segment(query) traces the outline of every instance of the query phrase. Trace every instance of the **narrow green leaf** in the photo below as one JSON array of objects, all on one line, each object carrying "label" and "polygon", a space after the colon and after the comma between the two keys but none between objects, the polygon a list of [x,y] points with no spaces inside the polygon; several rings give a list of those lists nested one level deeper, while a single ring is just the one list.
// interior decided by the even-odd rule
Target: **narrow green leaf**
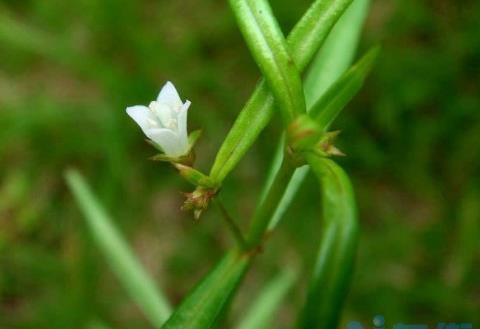
[{"label": "narrow green leaf", "polygon": [[220,262],[194,289],[182,302],[162,328],[165,329],[201,329],[212,328],[222,314],[239,285],[252,259],[251,254],[245,254],[238,250],[234,250],[226,255]]},{"label": "narrow green leaf", "polygon": [[[220,184],[228,174],[237,164],[273,116],[273,96],[269,91],[266,83],[263,79],[257,86],[250,99],[240,113],[218,152],[210,173],[211,178]],[[349,5],[352,0],[316,0],[294,28],[287,39],[288,50],[299,71],[303,71],[322,44],[335,23]]]},{"label": "narrow green leaf", "polygon": [[354,58],[364,22],[368,13],[370,0],[354,0],[350,6],[345,12],[335,25],[322,47],[317,53],[309,68],[304,82],[304,86],[307,105],[310,108],[323,94],[349,67],[352,63]]},{"label": "narrow green leaf", "polygon": [[295,167],[292,161],[283,161],[280,168],[276,173],[268,192],[265,192],[265,196],[255,211],[248,230],[247,237],[247,243],[253,248],[255,248],[261,244],[263,239],[264,239],[273,215],[274,215],[276,208],[281,199],[290,179],[294,172]]},{"label": "narrow green leaf", "polygon": [[201,136],[202,134],[202,130],[199,129],[192,132],[188,135],[188,139],[189,151],[194,147]]},{"label": "narrow green leaf", "polygon": [[271,164],[276,166],[271,167],[266,178],[265,184],[263,185],[259,200],[259,204],[263,203],[267,196],[274,181],[278,171],[280,170],[284,156],[284,152],[285,150],[284,146],[285,140],[285,134],[282,134],[280,142],[279,142],[275,151],[273,160]]},{"label": "narrow green leaf", "polygon": [[[305,165],[295,170],[281,198],[273,215],[269,224],[268,231],[273,230],[279,222],[287,210],[289,206],[293,200],[310,169],[309,166]],[[282,162],[283,160],[283,152],[282,154]]]},{"label": "narrow green leaf", "polygon": [[325,93],[312,107],[310,114],[323,129],[327,130],[330,125],[347,103],[355,96],[362,86],[365,79],[371,69],[380,49],[379,47],[375,47],[369,51],[353,66],[338,79]]},{"label": "narrow green leaf", "polygon": [[311,155],[307,156],[307,160],[320,183],[322,194],[323,223],[319,249],[315,266],[309,286],[306,300],[299,323],[297,328],[312,329],[333,329],[337,327],[343,303],[347,293],[352,272],[358,237],[358,228],[355,204],[352,188],[349,178],[342,169],[331,160]]},{"label": "narrow green leaf", "polygon": [[292,121],[297,115],[305,112],[305,99],[300,74],[293,61],[290,57],[285,39],[267,1],[265,0],[229,0],[230,4],[235,15],[240,29],[243,34],[252,54],[265,78],[275,99],[277,105],[284,118],[286,124]]},{"label": "narrow green leaf", "polygon": [[272,327],[271,323],[274,315],[289,290],[294,282],[295,275],[292,271],[286,270],[272,280],[269,284],[264,287],[251,306],[249,310],[237,327],[237,329],[263,329]]},{"label": "narrow green leaf", "polygon": [[225,178],[234,168],[257,138],[259,134],[269,122],[273,115],[273,111],[274,99],[268,88],[266,82],[262,79],[257,86],[253,94],[238,116],[233,126],[228,133],[217,154],[210,172],[210,177],[220,186]]},{"label": "narrow green leaf", "polygon": [[82,176],[77,171],[71,170],[66,172],[66,180],[77,202],[85,217],[88,226],[101,252],[103,252],[106,259],[119,280],[130,296],[143,311],[147,318],[154,327],[160,327],[171,313],[170,307],[165,296],[158,291],[153,281],[147,274],[115,227],[111,219],[93,194]]},{"label": "narrow green leaf", "polygon": [[[313,105],[325,92],[347,69],[351,64],[355,53],[362,29],[363,24],[368,12],[370,0],[355,0],[337,22],[322,47],[318,52],[312,64],[309,69],[304,83],[304,87],[307,106],[309,112]],[[296,170],[272,219],[269,229],[273,229],[278,223],[288,208],[309,171],[309,167],[305,166]],[[270,168],[271,173],[268,175],[273,176],[283,159],[283,151],[276,155],[275,159]]]}]

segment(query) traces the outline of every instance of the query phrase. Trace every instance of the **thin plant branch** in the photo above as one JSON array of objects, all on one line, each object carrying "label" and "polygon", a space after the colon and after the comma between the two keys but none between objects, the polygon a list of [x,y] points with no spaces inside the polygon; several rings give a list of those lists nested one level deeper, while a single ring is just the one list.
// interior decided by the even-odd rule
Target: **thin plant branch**
[{"label": "thin plant branch", "polygon": [[242,250],[246,250],[247,248],[247,244],[243,234],[233,218],[230,215],[219,198],[218,197],[214,199],[214,203],[216,204],[219,209],[226,224],[238,245]]},{"label": "thin plant branch", "polygon": [[261,244],[266,231],[286,188],[294,172],[295,167],[287,157],[283,159],[281,166],[274,179],[264,199],[258,207],[252,220],[250,228],[247,237],[247,243],[250,248],[257,248]]}]

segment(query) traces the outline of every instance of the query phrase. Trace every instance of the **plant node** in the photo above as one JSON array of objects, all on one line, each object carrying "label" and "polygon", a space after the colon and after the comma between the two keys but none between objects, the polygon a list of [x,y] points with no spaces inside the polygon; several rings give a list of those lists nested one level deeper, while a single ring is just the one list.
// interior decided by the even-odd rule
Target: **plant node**
[{"label": "plant node", "polygon": [[217,193],[219,189],[201,187],[197,187],[193,192],[187,193],[183,193],[186,198],[183,205],[181,209],[187,211],[192,210],[194,214],[194,218],[197,220],[199,219],[203,211],[208,208],[209,203],[212,199]]}]

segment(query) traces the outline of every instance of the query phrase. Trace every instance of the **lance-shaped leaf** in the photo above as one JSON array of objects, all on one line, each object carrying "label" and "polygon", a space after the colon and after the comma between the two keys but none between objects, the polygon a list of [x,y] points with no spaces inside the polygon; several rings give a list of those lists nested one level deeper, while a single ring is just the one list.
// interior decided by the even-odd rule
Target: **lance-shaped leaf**
[{"label": "lance-shaped leaf", "polygon": [[322,214],[323,220],[321,232],[320,245],[313,273],[310,282],[307,294],[307,299],[297,328],[312,329],[333,329],[337,327],[340,313],[349,285],[353,268],[353,264],[358,238],[358,228],[355,204],[351,183],[344,171],[330,159],[309,155],[306,159],[320,183],[322,198]]},{"label": "lance-shaped leaf", "polygon": [[313,105],[324,93],[349,67],[353,62],[364,22],[368,12],[370,0],[354,0],[349,7],[335,25],[322,47],[317,53],[306,75],[304,83],[304,88],[307,106]]},{"label": "lance-shaped leaf", "polygon": [[221,261],[195,288],[182,302],[165,324],[161,329],[199,329],[212,328],[218,320],[231,299],[248,267],[252,258],[250,254],[243,253],[237,250],[233,250],[224,257]]},{"label": "lance-shaped leaf", "polygon": [[275,313],[291,287],[295,278],[295,274],[291,271],[285,270],[276,277],[262,289],[259,295],[255,299],[249,310],[237,327],[237,329],[259,329],[270,328],[272,327],[271,323],[275,314]]},{"label": "lance-shaped leaf", "polygon": [[[325,42],[315,57],[307,73],[304,84],[304,88],[307,106],[307,111],[309,111],[313,105],[325,92],[347,69],[352,63],[362,29],[362,26],[367,15],[370,0],[354,0],[350,6],[341,17],[335,25]],[[273,229],[278,223],[289,206],[309,171],[309,166],[304,166],[296,170],[279,204],[270,224],[270,229]],[[283,147],[280,145],[270,168],[269,176],[273,177],[280,166],[280,162],[283,161]],[[268,190],[269,183],[268,179],[264,190]]]},{"label": "lance-shaped leaf", "polygon": [[77,202],[85,217],[88,226],[100,251],[103,253],[108,263],[119,280],[130,296],[143,311],[145,315],[154,327],[160,327],[165,321],[171,312],[169,304],[165,296],[160,293],[152,280],[144,270],[125,241],[115,227],[111,219],[91,191],[89,187],[81,175],[75,171],[68,171],[66,174],[66,180]]},{"label": "lance-shaped leaf", "polygon": [[[220,183],[237,164],[256,139],[272,117],[274,101],[266,82],[262,80],[237,118],[232,128],[229,132],[220,149],[211,170],[210,175],[213,180]],[[299,71],[303,71],[322,44],[332,27],[348,6],[353,0],[316,0],[300,20],[287,38],[288,51]]]},{"label": "lance-shaped leaf", "polygon": [[272,12],[267,0],[229,0],[230,4],[235,15],[240,29],[255,60],[266,80],[275,99],[275,103],[282,115],[287,126],[298,114],[305,112],[305,99],[300,74],[294,62],[290,57],[285,39]]},{"label": "lance-shaped leaf", "polygon": [[344,107],[358,92],[362,86],[366,77],[371,69],[379,52],[380,48],[377,46],[372,49],[366,54],[353,66],[338,79],[314,105],[309,113],[312,118],[325,130],[326,130]]}]

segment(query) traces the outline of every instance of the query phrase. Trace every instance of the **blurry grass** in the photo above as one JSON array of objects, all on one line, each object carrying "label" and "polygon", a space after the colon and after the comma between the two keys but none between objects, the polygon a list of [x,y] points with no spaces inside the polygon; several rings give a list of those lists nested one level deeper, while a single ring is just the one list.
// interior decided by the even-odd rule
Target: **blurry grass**
[{"label": "blurry grass", "polygon": [[265,286],[250,304],[251,304],[244,316],[240,319],[238,319],[239,323],[236,327],[238,329],[259,329],[271,327],[271,323],[276,313],[279,306],[282,302],[291,286],[292,286],[295,279],[295,274],[291,269],[287,269],[283,272],[281,272],[269,282]]},{"label": "blurry grass", "polygon": [[[81,169],[128,237],[149,272],[165,281],[168,293],[176,303],[217,258],[229,239],[211,211],[197,225],[178,209],[182,198],[178,192],[189,187],[172,175],[169,168],[146,160],[153,152],[124,113],[125,105],[147,103],[166,79],[172,79],[193,102],[189,124],[195,128],[202,127],[205,132],[198,149],[200,168],[208,168],[221,141],[258,76],[225,3],[214,1],[104,1],[84,0],[72,1],[2,1],[0,12],[0,328],[83,328],[93,323],[107,323],[113,328],[148,328],[148,324],[117,285],[82,225],[82,220],[62,181],[61,172],[71,164]],[[375,0],[360,49],[383,40],[383,54],[362,92],[340,117],[334,128],[342,129],[339,147],[349,155],[340,161],[352,175],[357,192],[362,232],[360,253],[344,320],[358,319],[369,325],[374,314],[384,314],[388,322],[472,321],[479,324],[480,286],[478,279],[480,267],[478,193],[480,181],[480,100],[477,92],[480,63],[480,3],[470,0],[459,3],[449,0],[434,2]],[[306,242],[318,232],[310,207],[315,188],[308,181],[286,215],[286,219],[249,279],[239,301],[240,306],[253,298],[258,282],[265,282],[279,267],[296,265],[299,258],[306,269],[315,257]],[[279,121],[270,127],[225,185],[222,196],[239,220],[251,211],[273,151],[271,142],[278,134]],[[298,7],[282,0],[275,0],[271,3],[286,31],[310,1],[298,1]],[[301,292],[294,289],[275,325],[281,328],[300,304]]]},{"label": "blurry grass", "polygon": [[141,308],[145,315],[154,327],[161,327],[170,315],[171,309],[167,297],[164,295],[162,290],[158,289],[153,281],[138,262],[136,256],[130,249],[127,242],[123,238],[116,228],[115,223],[109,216],[98,201],[83,177],[77,171],[70,169],[65,174],[65,178],[70,189],[75,199],[85,218],[89,229],[97,246],[103,254],[107,262],[130,297]]}]

